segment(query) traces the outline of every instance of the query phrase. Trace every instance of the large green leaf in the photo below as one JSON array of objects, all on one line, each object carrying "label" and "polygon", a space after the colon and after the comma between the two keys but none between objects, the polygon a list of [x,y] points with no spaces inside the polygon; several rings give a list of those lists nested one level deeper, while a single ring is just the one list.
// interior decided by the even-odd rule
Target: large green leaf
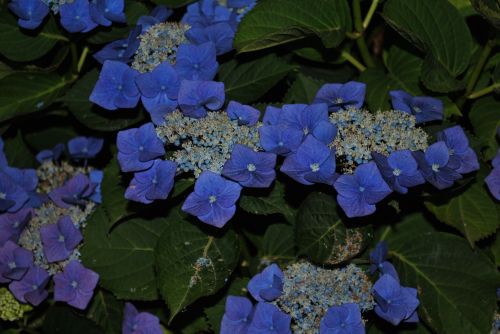
[{"label": "large green leaf", "polygon": [[91,303],[88,307],[87,313],[87,317],[97,324],[103,329],[105,334],[111,334],[120,333],[122,328],[123,310],[124,306],[123,302],[119,301],[111,294],[101,289],[100,289],[95,292]]},{"label": "large green leaf", "polygon": [[20,131],[18,131],[15,137],[5,140],[4,152],[7,158],[8,164],[13,167],[22,168],[32,168],[37,166],[37,163],[33,154],[26,145],[23,139],[23,137]]},{"label": "large green leaf", "polygon": [[445,92],[455,91],[463,88],[464,84],[456,79],[468,67],[471,56],[472,44],[471,34],[464,19],[455,7],[445,0],[388,0],[384,6],[383,15],[387,22],[402,35],[426,54],[424,65],[421,72],[421,78],[426,87],[437,92]]},{"label": "large green leaf", "polygon": [[43,319],[42,332],[44,334],[104,334],[103,329],[89,320],[76,314],[72,308],[66,306],[56,305],[50,307],[46,312]]},{"label": "large green leaf", "polygon": [[213,235],[187,220],[185,215],[173,208],[171,216],[164,222],[165,229],[158,242],[156,249],[156,266],[158,273],[160,291],[170,309],[170,321],[184,308],[201,297],[213,294],[221,288],[229,278],[239,259],[239,242],[237,234],[230,230]]},{"label": "large green leaf", "polygon": [[497,139],[497,130],[500,126],[500,102],[491,97],[486,97],[475,102],[469,114],[470,120],[473,126],[474,132],[479,139],[484,150],[484,155],[486,159],[490,159],[494,157],[497,151],[498,146]]},{"label": "large green leaf", "polygon": [[395,265],[403,285],[417,288],[420,305],[418,311],[420,316],[436,333],[449,334],[463,333],[474,334],[490,333],[493,316],[496,310],[496,289],[500,283],[499,276],[495,266],[482,252],[472,250],[464,239],[447,233],[437,232],[429,228],[422,215],[414,214],[406,218],[392,229],[383,234],[388,243],[392,261]]},{"label": "large green leaf", "polygon": [[500,29],[500,3],[496,0],[470,0],[475,10],[493,25],[496,29]]},{"label": "large green leaf", "polygon": [[317,92],[321,87],[324,81],[318,80],[305,75],[300,72],[297,77],[289,89],[285,97],[285,103],[312,103]]},{"label": "large green leaf", "polygon": [[232,60],[220,66],[218,77],[220,81],[224,82],[225,86],[226,98],[229,100],[236,100],[243,103],[251,102],[257,99],[266,93],[291,71],[294,67],[274,54],[268,55],[248,62],[240,63],[236,60]]},{"label": "large green leaf", "polygon": [[289,262],[297,258],[296,253],[295,230],[294,226],[283,224],[271,224],[266,230],[263,240],[262,247],[259,251],[259,257],[262,264],[275,262],[280,264]]},{"label": "large green leaf", "polygon": [[[121,299],[144,300],[154,300],[158,298],[156,277],[154,269],[154,250],[157,240],[166,227],[166,218],[158,218],[150,220],[139,218],[131,219],[123,222],[108,233],[109,222],[107,216],[102,208],[98,208],[88,221],[84,234],[84,244],[81,250],[82,258],[85,266],[97,272],[100,276],[100,285],[110,291],[117,297]],[[115,196],[122,196],[120,193]]]},{"label": "large green leaf", "polygon": [[305,38],[312,35],[318,36],[326,47],[334,47],[339,45],[345,37],[345,33],[351,30],[351,18],[349,6],[346,0],[317,0],[313,1],[293,0],[262,0],[244,17],[238,29],[234,43],[236,49],[240,52],[245,52],[263,49]]}]

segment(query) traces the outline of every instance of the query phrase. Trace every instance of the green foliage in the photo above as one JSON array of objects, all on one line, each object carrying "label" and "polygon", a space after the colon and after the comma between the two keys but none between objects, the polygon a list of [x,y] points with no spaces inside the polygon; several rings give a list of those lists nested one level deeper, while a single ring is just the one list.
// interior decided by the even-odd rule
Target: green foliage
[{"label": "green foliage", "polygon": [[500,107],[500,102],[490,97],[486,97],[475,102],[470,112],[469,116],[476,135],[479,139],[484,149],[484,155],[487,160],[493,158],[497,151],[498,146],[497,141],[497,129],[500,125],[500,117],[498,111]]},{"label": "green foliage", "polygon": [[495,0],[470,0],[475,10],[491,23],[495,28],[500,29],[500,4]]},{"label": "green foliage", "polygon": [[42,333],[45,334],[105,334],[102,329],[91,321],[75,313],[71,308],[62,306],[55,305],[55,306],[50,307],[45,316],[42,327]]},{"label": "green foliage", "polygon": [[87,313],[87,317],[102,328],[105,334],[110,334],[119,333],[121,330],[122,324],[124,303],[118,300],[111,294],[103,290],[100,290],[95,293],[91,303],[88,308]]}]

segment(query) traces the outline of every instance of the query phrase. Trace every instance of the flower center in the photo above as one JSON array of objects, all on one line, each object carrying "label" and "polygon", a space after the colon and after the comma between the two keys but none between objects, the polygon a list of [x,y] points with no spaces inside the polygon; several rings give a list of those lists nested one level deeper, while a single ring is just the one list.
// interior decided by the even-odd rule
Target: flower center
[{"label": "flower center", "polygon": [[247,170],[251,172],[255,171],[256,170],[256,166],[253,164],[251,163],[247,165]]},{"label": "flower center", "polygon": [[399,176],[401,174],[401,170],[399,168],[395,168],[393,171],[393,175],[395,176]]},{"label": "flower center", "polygon": [[278,146],[282,147],[284,144],[281,140],[279,143],[278,141]]},{"label": "flower center", "polygon": [[0,192],[0,199],[5,199],[6,198],[6,194],[2,192]]},{"label": "flower center", "polygon": [[15,262],[10,262],[9,261],[8,266],[10,269],[15,269],[17,267]]},{"label": "flower center", "polygon": [[161,87],[162,92],[163,91],[167,90],[166,89],[166,88],[163,84]]},{"label": "flower center", "polygon": [[211,204],[215,203],[217,199],[215,195],[211,195],[209,198],[209,200],[210,204]]},{"label": "flower center", "polygon": [[20,226],[20,222],[19,221],[15,221],[15,223],[14,221],[12,225],[13,227],[14,228],[18,228]]},{"label": "flower center", "polygon": [[78,282],[77,282],[73,280],[71,283],[72,288],[77,288],[78,286]]},{"label": "flower center", "polygon": [[320,169],[320,165],[318,163],[314,163],[310,165],[310,168],[312,172],[318,172]]},{"label": "flower center", "polygon": [[365,191],[365,187],[361,186],[358,187],[360,188],[358,188],[360,192],[364,192]]},{"label": "flower center", "polygon": [[453,156],[455,152],[453,148],[452,150],[450,147],[449,152],[450,157],[452,154]]},{"label": "flower center", "polygon": [[431,165],[433,166],[431,167],[434,172],[439,172],[440,165],[435,163]]},{"label": "flower center", "polygon": [[75,16],[75,19],[78,20],[80,19],[80,16],[76,15],[78,16]]},{"label": "flower center", "polygon": [[61,243],[65,241],[65,239],[63,235],[59,235],[58,239],[59,243],[60,241]]},{"label": "flower center", "polygon": [[343,99],[341,97],[339,97],[337,98],[333,101],[335,104],[341,104],[343,103]]},{"label": "flower center", "polygon": [[139,151],[141,151],[141,153],[144,149],[144,146],[140,145],[142,146],[139,146]]},{"label": "flower center", "polygon": [[34,284],[31,286],[33,291],[36,291],[38,288],[38,286]]},{"label": "flower center", "polygon": [[306,135],[309,134],[309,130],[308,127],[304,127],[306,128],[303,128],[303,132],[305,136]]},{"label": "flower center", "polygon": [[412,107],[412,108],[415,113],[419,113],[423,111],[419,108],[420,107],[414,106]]},{"label": "flower center", "polygon": [[118,85],[117,89],[120,91],[124,90],[123,89],[123,86],[122,85]]}]

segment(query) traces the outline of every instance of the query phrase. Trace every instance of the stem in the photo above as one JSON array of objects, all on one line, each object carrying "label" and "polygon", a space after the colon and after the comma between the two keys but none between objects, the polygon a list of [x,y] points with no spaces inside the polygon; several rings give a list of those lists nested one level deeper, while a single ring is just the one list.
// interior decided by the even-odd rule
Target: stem
[{"label": "stem", "polygon": [[490,93],[496,89],[500,88],[500,83],[496,83],[477,91],[472,93],[467,96],[467,99],[476,99]]},{"label": "stem", "polygon": [[379,0],[372,0],[372,3],[366,16],[362,24],[363,30],[367,28],[375,12],[379,2]]},{"label": "stem", "polygon": [[77,65],[77,73],[80,73],[84,64],[86,58],[89,52],[89,48],[86,46],[83,50],[80,56],[80,58]]},{"label": "stem", "polygon": [[493,46],[494,42],[492,40],[488,40],[482,51],[479,59],[475,66],[475,67],[468,82],[466,87],[465,96],[468,96],[473,90],[475,86],[483,68],[493,48]]},{"label": "stem", "polygon": [[361,16],[361,9],[360,0],[353,0],[353,7],[354,25],[356,32],[360,33],[360,37],[356,41],[359,51],[364,62],[368,67],[374,67],[375,64],[370,54],[365,40],[363,37],[363,31],[364,33],[363,26]]},{"label": "stem", "polygon": [[341,53],[341,57],[347,61],[355,67],[361,72],[365,71],[366,69],[366,68],[363,64],[353,57],[350,53],[346,51],[342,51]]}]

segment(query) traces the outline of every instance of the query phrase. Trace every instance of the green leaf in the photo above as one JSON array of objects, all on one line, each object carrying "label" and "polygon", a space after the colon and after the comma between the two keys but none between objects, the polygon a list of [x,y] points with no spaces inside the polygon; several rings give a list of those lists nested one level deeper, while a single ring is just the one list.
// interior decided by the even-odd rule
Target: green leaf
[{"label": "green leaf", "polygon": [[338,46],[343,40],[346,32],[351,30],[351,20],[350,9],[346,0],[316,0],[312,2],[300,0],[262,0],[243,18],[235,38],[234,45],[239,52],[255,51],[298,40],[315,35],[320,38],[325,46],[329,48]]},{"label": "green leaf", "polygon": [[240,63],[236,60],[232,60],[220,66],[218,76],[219,80],[225,83],[226,100],[236,100],[242,103],[248,103],[257,99],[266,93],[291,71],[294,67],[281,58],[274,54],[268,55],[248,62]]},{"label": "green leaf", "polygon": [[5,6],[0,9],[0,54],[11,60],[20,62],[31,61],[39,58],[46,54],[55,46],[58,41],[69,41],[58,30],[54,18],[51,16],[47,22],[43,26],[41,31],[36,35],[27,32],[19,27],[16,20]]},{"label": "green leaf", "polygon": [[500,29],[500,3],[495,0],[470,0],[473,6],[476,11],[493,25],[496,29]]},{"label": "green leaf", "polygon": [[9,67],[9,66],[2,62],[0,62],[0,79],[1,79],[5,77],[14,72],[14,70]]},{"label": "green leaf", "polygon": [[471,56],[472,44],[471,34],[464,19],[455,7],[445,0],[387,0],[383,10],[383,15],[387,22],[404,37],[426,54],[424,65],[421,72],[421,78],[426,87],[433,91],[445,93],[462,89],[465,85],[455,78],[465,71],[469,64]]},{"label": "green leaf", "polygon": [[286,224],[271,224],[266,230],[264,235],[262,248],[259,251],[259,257],[261,258],[261,262],[265,262],[270,263],[275,262],[279,264],[286,263],[297,258],[296,254],[295,229],[294,227]]},{"label": "green leaf", "polygon": [[337,264],[352,258],[361,252],[365,245],[365,237],[361,229],[357,228],[348,228],[341,219],[338,214],[338,210],[335,198],[330,195],[319,193],[311,193],[302,204],[297,214],[296,233],[296,237],[299,255],[305,255],[314,262],[321,263]]},{"label": "green leaf", "polygon": [[66,143],[71,139],[77,136],[77,133],[71,122],[71,118],[67,116],[68,112],[64,111],[63,116],[53,116],[43,115],[41,119],[36,118],[30,121],[27,131],[24,134],[24,138],[27,144],[36,152],[46,149],[52,149],[57,144],[62,143]]},{"label": "green leaf", "polygon": [[87,317],[98,325],[103,329],[105,334],[111,334],[120,333],[122,329],[123,310],[124,306],[123,302],[119,301],[111,294],[101,289],[95,292],[91,303],[88,308]]},{"label": "green leaf", "polygon": [[63,97],[62,100],[66,104],[73,115],[80,123],[93,130],[104,131],[116,131],[126,128],[143,120],[143,114],[137,109],[110,111],[103,109],[89,101],[89,97],[97,81],[99,73],[97,69],[93,69],[82,77]]},{"label": "green leaf", "polygon": [[174,8],[181,7],[185,5],[189,4],[195,1],[196,0],[153,0],[154,3],[159,4],[163,4],[168,6],[169,7]]},{"label": "green leaf", "polygon": [[470,0],[449,0],[451,4],[455,6],[461,14],[461,15],[465,17],[470,16],[475,14],[474,8],[472,7],[471,2]]},{"label": "green leaf", "polygon": [[139,18],[144,15],[148,15],[150,11],[148,7],[144,4],[142,2],[131,0],[126,0],[125,3],[125,12],[126,16],[127,24],[131,26],[134,26]]},{"label": "green leaf", "polygon": [[484,149],[484,157],[488,160],[494,157],[497,151],[498,146],[497,141],[497,129],[500,125],[500,103],[491,97],[485,97],[475,102],[470,111],[469,116],[471,122],[474,130],[474,132],[479,139],[481,144]]},{"label": "green leaf", "polygon": [[166,218],[159,218],[148,220],[141,218],[134,218],[123,222],[108,233],[109,220],[103,209],[99,207],[89,219],[84,232],[84,244],[81,250],[82,259],[85,266],[97,272],[100,276],[100,285],[114,294],[117,298],[137,300],[154,300],[158,298],[157,283],[154,267],[154,248],[159,237],[166,227]]},{"label": "green leaf", "polygon": [[426,227],[427,223],[422,215],[416,214],[407,217],[384,235],[389,247],[390,255],[404,286],[416,287],[419,294],[420,305],[418,309],[420,318],[437,333],[448,334],[464,333],[473,334],[490,333],[493,316],[497,308],[496,303],[496,289],[499,283],[499,276],[493,263],[481,252],[472,250],[464,239],[447,233],[437,232],[430,230]]},{"label": "green leaf", "polygon": [[0,90],[2,93],[0,96],[0,123],[15,117],[39,111],[51,104],[61,93],[67,84],[65,79],[56,74],[17,72],[7,76],[0,80]]},{"label": "green leaf", "polygon": [[495,265],[496,263],[497,267],[500,267],[500,232],[497,232],[495,239],[492,243],[490,247],[490,249],[495,261]]},{"label": "green leaf", "polygon": [[223,287],[236,265],[239,258],[239,241],[236,232],[229,230],[213,235],[187,220],[185,215],[174,209],[170,217],[164,222],[165,230],[159,240],[155,251],[160,291],[170,309],[170,321],[184,308],[199,298],[213,294]]},{"label": "green leaf", "polygon": [[4,151],[10,166],[20,168],[32,168],[38,165],[34,156],[25,143],[22,135],[19,130],[14,138],[10,138],[5,141]]},{"label": "green leaf", "polygon": [[325,81],[318,80],[305,75],[300,72],[297,77],[289,89],[285,97],[285,103],[312,103],[313,100],[317,92],[321,87]]},{"label": "green leaf", "polygon": [[42,332],[45,334],[104,334],[102,329],[91,321],[76,314],[71,308],[57,305],[49,308],[44,317],[42,328]]}]

